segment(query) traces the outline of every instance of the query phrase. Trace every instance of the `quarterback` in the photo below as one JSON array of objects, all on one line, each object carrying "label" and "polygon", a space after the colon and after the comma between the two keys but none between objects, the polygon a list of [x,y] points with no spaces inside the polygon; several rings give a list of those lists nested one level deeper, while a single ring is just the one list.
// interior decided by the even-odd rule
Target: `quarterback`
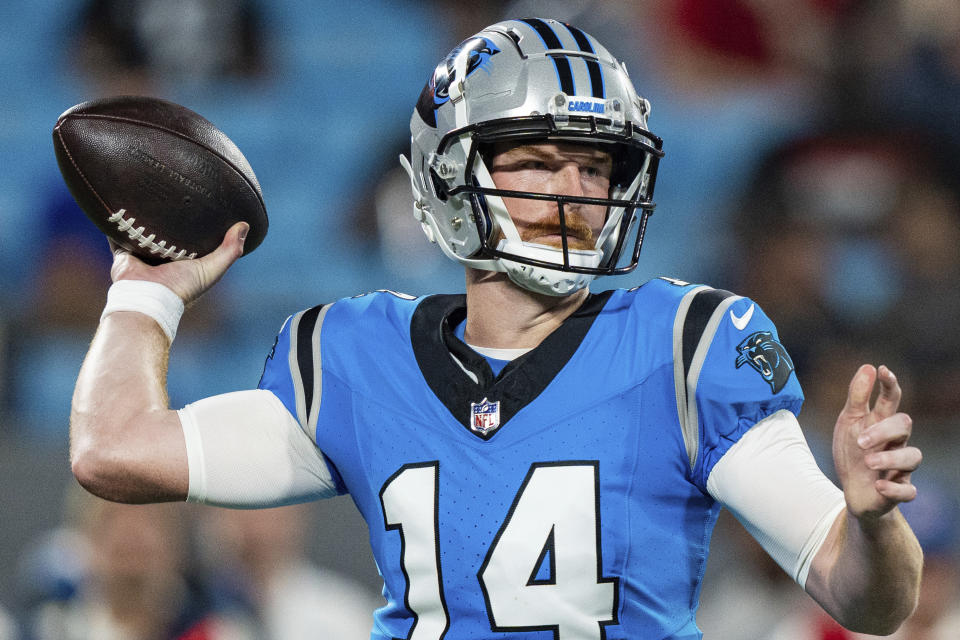
[{"label": "quarterback", "polygon": [[387,604],[373,614],[371,639],[458,640],[692,639],[701,637],[695,618],[711,532],[721,508],[730,509],[775,560],[832,616],[849,629],[881,635],[893,632],[915,607],[922,561],[920,548],[896,505],[916,496],[910,477],[922,456],[909,442],[912,421],[898,410],[901,390],[891,370],[864,364],[854,375],[834,432],[833,452],[839,488],[817,468],[796,420],[804,398],[792,362],[773,324],[755,301],[721,290],[662,277],[630,290],[589,291],[597,276],[627,273],[637,265],[663,145],[648,128],[649,102],[637,94],[623,66],[588,33],[554,20],[526,19],[498,22],[459,44],[432,73],[411,116],[411,155],[400,160],[409,173],[415,217],[444,254],[466,267],[466,295],[409,296],[383,290],[312,307],[285,319],[257,388],[199,400],[176,411],[168,407],[164,378],[168,352],[183,307],[215,283],[242,253],[246,223],[237,223],[210,256],[151,267],[118,249],[106,309],[77,382],[71,417],[71,463],[79,483],[103,498],[124,502],[187,501],[240,508],[269,507],[348,493],[367,522]]}]

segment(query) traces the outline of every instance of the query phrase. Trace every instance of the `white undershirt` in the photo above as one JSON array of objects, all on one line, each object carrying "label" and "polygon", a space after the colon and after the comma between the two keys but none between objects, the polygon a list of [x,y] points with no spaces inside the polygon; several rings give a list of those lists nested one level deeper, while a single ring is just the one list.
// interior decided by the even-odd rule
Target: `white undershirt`
[{"label": "white undershirt", "polygon": [[524,355],[534,348],[501,348],[479,347],[469,343],[465,343],[469,347],[481,355],[493,359],[507,361],[511,361]]},{"label": "white undershirt", "polygon": [[[188,501],[238,508],[270,507],[336,495],[336,486],[321,451],[274,394],[264,390],[251,390],[210,397],[189,405],[179,411],[187,446],[189,470]],[[794,415],[784,409],[755,424],[716,464],[708,479],[708,493],[733,513],[779,565],[803,587],[812,561],[845,503],[842,492],[825,477],[816,464]]]}]

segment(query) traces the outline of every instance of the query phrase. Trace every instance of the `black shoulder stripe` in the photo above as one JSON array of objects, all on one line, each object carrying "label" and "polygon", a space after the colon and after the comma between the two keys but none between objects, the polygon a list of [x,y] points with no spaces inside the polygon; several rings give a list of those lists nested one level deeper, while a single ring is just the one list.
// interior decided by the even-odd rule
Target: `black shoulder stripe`
[{"label": "black shoulder stripe", "polygon": [[297,364],[304,394],[305,408],[305,420],[309,418],[314,400],[314,376],[315,368],[314,357],[313,336],[317,321],[320,313],[326,305],[319,305],[303,312],[298,323],[296,339],[296,352]]},{"label": "black shoulder stripe", "polygon": [[682,340],[683,371],[685,378],[690,369],[693,358],[708,322],[719,305],[726,299],[734,295],[729,291],[717,289],[705,289],[695,295],[690,305],[683,323]]},{"label": "black shoulder stripe", "polygon": [[678,310],[673,329],[673,341],[675,388],[679,422],[691,469],[695,466],[699,452],[699,420],[696,399],[696,392],[701,369],[725,310],[739,298],[729,291],[698,287],[685,294]]}]

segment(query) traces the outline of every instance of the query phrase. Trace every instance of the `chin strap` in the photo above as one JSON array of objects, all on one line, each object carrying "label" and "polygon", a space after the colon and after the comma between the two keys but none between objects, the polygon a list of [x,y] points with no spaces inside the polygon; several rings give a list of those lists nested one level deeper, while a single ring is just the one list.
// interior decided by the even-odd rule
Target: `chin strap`
[{"label": "chin strap", "polygon": [[[517,285],[534,292],[553,296],[565,296],[586,287],[596,276],[592,274],[586,274],[567,272],[530,265],[507,259],[501,258],[499,262],[510,279]],[[527,258],[552,262],[562,258],[562,250],[554,247],[523,242],[513,243],[503,239],[497,248],[502,251]],[[601,258],[601,253],[596,250],[571,250],[567,252],[571,266],[584,267],[597,267]]]}]

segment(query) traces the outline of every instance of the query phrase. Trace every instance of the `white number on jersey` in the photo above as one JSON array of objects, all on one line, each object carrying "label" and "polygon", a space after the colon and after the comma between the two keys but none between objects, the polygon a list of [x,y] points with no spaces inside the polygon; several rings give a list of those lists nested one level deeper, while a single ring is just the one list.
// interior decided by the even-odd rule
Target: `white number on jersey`
[{"label": "white number on jersey", "polygon": [[[602,578],[601,566],[597,462],[533,463],[478,573],[492,631],[553,630],[556,640],[603,639],[603,625],[616,622],[618,580]],[[387,529],[401,529],[403,570],[408,581],[406,603],[416,618],[408,640],[440,640],[450,625],[443,599],[437,521],[438,462],[424,464],[405,466],[386,482],[380,494]]]},{"label": "white number on jersey", "polygon": [[[533,464],[518,493],[508,516],[493,542],[479,575],[495,631],[516,631],[553,628],[558,639],[602,639],[602,624],[614,621],[617,589],[614,581],[602,579],[599,552],[599,534],[596,463]],[[548,577],[537,580],[537,573],[544,574],[542,565],[549,558]]]},{"label": "white number on jersey", "polygon": [[444,602],[439,560],[437,491],[438,475],[438,462],[417,465],[405,465],[384,484],[380,496],[386,529],[400,529],[403,573],[407,578],[405,603],[416,619],[407,640],[440,640],[449,628],[448,616]]}]

